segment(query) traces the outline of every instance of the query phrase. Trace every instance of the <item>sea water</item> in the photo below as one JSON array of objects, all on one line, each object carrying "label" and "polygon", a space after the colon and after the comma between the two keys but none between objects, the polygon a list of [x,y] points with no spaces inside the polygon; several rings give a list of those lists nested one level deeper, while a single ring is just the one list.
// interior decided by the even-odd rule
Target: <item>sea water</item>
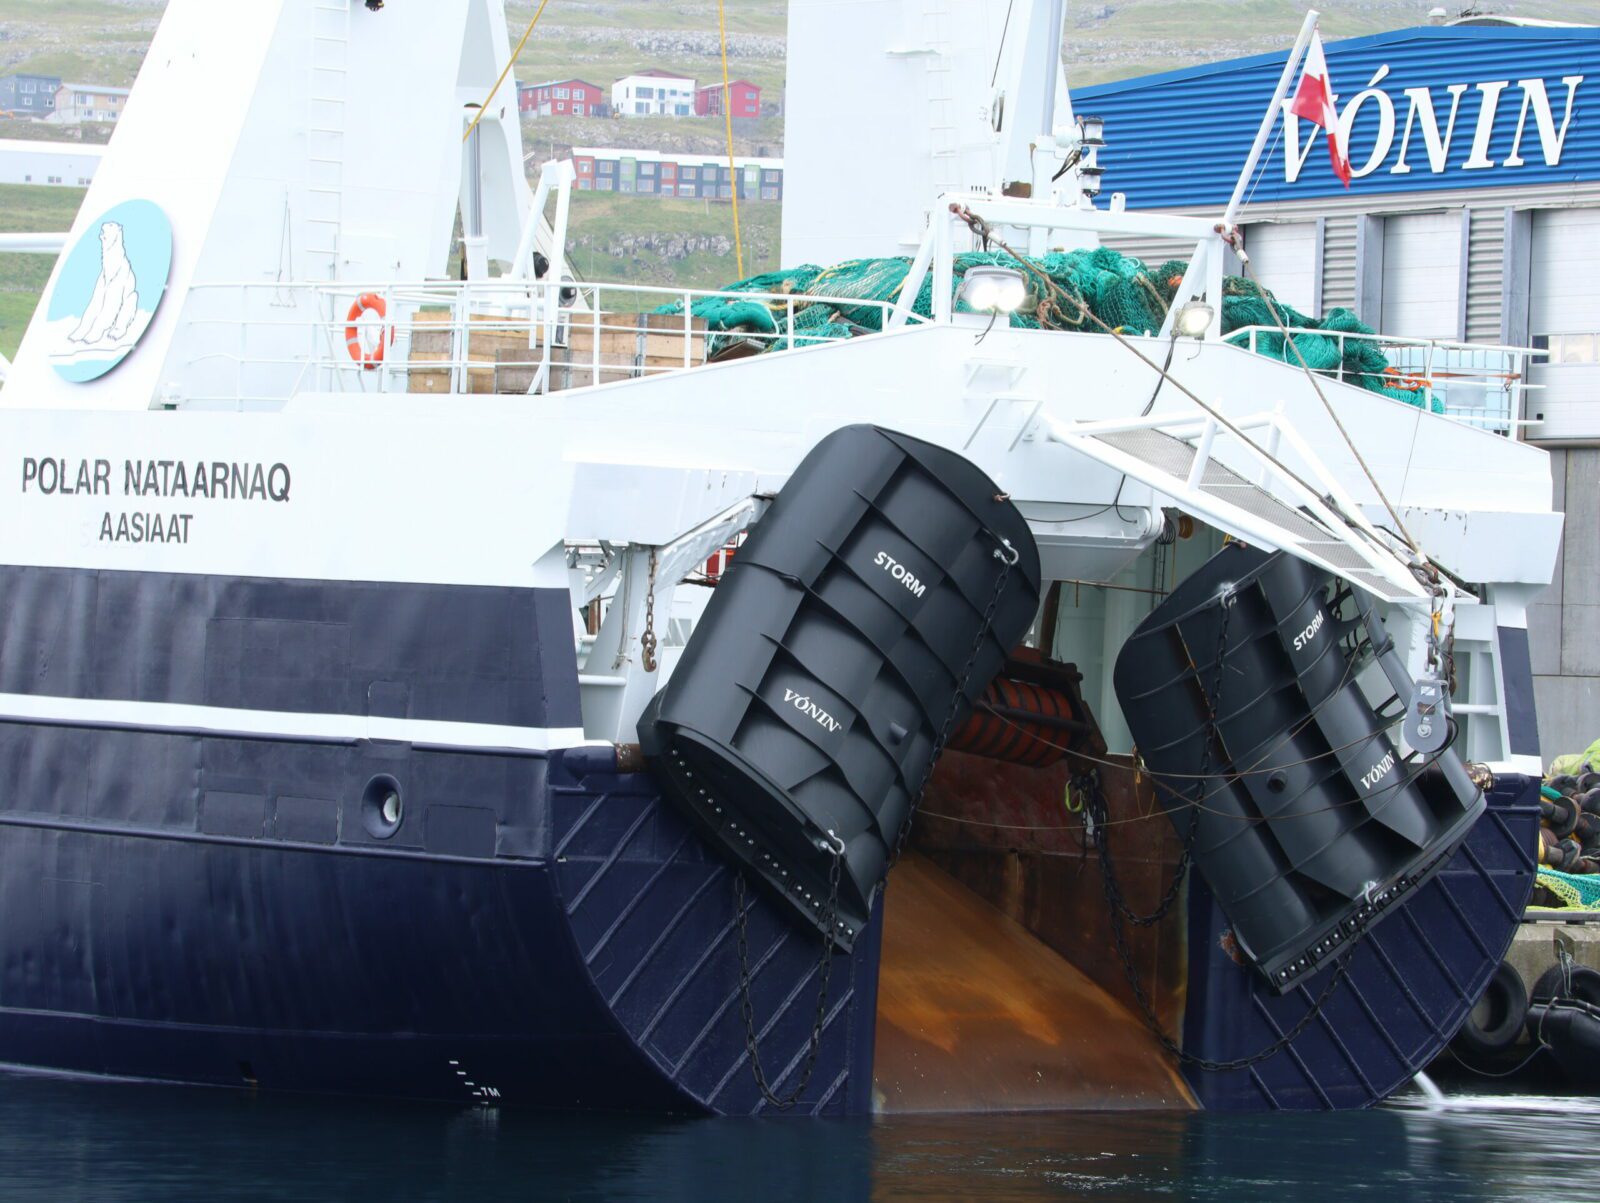
[{"label": "sea water", "polygon": [[1418,1092],[1410,1102],[1362,1113],[1283,1115],[1112,1113],[891,1118],[872,1121],[721,1120],[542,1114],[508,1109],[471,1109],[0,1075],[0,1200],[490,1200],[681,1200],[702,1203],[878,1199],[1016,1199],[1299,1201],[1588,1201],[1600,1199],[1600,1104],[1586,1098],[1448,1097],[1441,1106]]}]

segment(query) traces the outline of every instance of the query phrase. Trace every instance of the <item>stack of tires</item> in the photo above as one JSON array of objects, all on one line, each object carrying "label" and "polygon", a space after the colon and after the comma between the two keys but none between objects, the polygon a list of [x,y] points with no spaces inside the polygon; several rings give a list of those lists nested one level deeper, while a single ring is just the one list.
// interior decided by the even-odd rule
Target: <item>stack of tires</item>
[{"label": "stack of tires", "polygon": [[[1600,1015],[1600,971],[1565,960],[1542,971],[1530,991],[1519,972],[1508,960],[1499,964],[1484,993],[1449,1047],[1468,1069],[1490,1070],[1498,1068],[1514,1054],[1520,1063],[1540,1047],[1548,1048],[1558,1067],[1572,1080],[1585,1080],[1593,1057],[1599,1049],[1600,1026],[1590,1031],[1567,1031],[1571,1024],[1552,1025],[1552,1019],[1565,1017],[1568,1012]],[[1515,1048],[1525,1031],[1528,1041],[1523,1048]]]},{"label": "stack of tires", "polygon": [[1539,863],[1548,868],[1571,874],[1600,874],[1600,772],[1592,771],[1586,763],[1580,773],[1556,775],[1548,778],[1541,790],[1541,818]]}]

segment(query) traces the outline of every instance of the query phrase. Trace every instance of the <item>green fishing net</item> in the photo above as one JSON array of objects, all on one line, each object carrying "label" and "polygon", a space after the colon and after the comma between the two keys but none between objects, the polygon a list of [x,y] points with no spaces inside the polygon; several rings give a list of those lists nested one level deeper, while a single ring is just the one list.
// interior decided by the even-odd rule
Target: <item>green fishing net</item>
[{"label": "green fishing net", "polygon": [[[776,298],[701,297],[692,302],[691,314],[707,323],[707,355],[714,358],[735,343],[751,344],[758,350],[789,349],[881,330],[890,307],[898,302],[911,264],[907,257],[852,260],[826,268],[810,265],[758,275],[726,286],[724,293],[774,293]],[[1098,331],[1079,305],[1108,325],[1126,334],[1151,335],[1158,333],[1187,265],[1173,260],[1152,269],[1139,260],[1107,248],[1050,253],[1028,260],[1029,295],[1024,305],[1008,317],[1012,328]],[[1222,305],[1223,337],[1242,346],[1250,343],[1246,327],[1268,327],[1255,332],[1254,350],[1298,366],[1301,356],[1312,370],[1417,406],[1429,397],[1421,382],[1398,372],[1371,339],[1333,336],[1373,334],[1349,309],[1335,309],[1319,320],[1272,298],[1285,325],[1306,331],[1286,340],[1266,303],[1272,294],[1240,276],[1225,278]],[[955,309],[968,312],[958,293],[966,272],[979,265],[1018,266],[1008,251],[978,251],[954,256]],[[927,274],[910,308],[916,316],[932,318],[932,274]],[[682,313],[681,303],[658,309],[661,313]],[[1066,298],[1044,284],[1046,276]],[[1435,397],[1432,410],[1442,412],[1442,405]]]}]

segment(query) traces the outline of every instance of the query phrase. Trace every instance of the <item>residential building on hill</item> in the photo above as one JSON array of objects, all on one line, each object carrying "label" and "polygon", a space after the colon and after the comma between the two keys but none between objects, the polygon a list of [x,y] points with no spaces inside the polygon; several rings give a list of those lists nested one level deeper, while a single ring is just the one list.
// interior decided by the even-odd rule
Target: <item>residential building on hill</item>
[{"label": "residential building on hill", "polygon": [[696,87],[694,79],[660,69],[646,69],[618,79],[612,84],[611,101],[614,114],[628,117],[641,116],[689,116],[695,111]]},{"label": "residential building on hill", "polygon": [[103,85],[63,82],[55,94],[55,110],[48,120],[68,124],[81,124],[87,122],[115,122],[120,119],[129,94],[129,89]]},{"label": "residential building on hill", "polygon": [[[733,118],[752,118],[760,116],[761,88],[747,80],[739,79],[730,82],[727,89],[730,99],[729,109]],[[694,111],[697,116],[723,116],[723,85],[719,83],[700,87],[695,92]]]},{"label": "residential building on hill", "polygon": [[579,79],[564,79],[519,86],[519,109],[524,116],[603,116],[609,111],[604,90],[601,86]]},{"label": "residential building on hill", "polygon": [[732,174],[726,158],[702,154],[673,154],[617,148],[574,147],[572,154],[579,190],[620,192],[683,198],[732,199],[736,179],[741,200],[781,200],[783,193],[783,160],[778,158],[736,157]]},{"label": "residential building on hill", "polygon": [[47,117],[55,111],[57,90],[62,86],[59,77],[20,73],[0,76],[0,114],[24,117]]}]

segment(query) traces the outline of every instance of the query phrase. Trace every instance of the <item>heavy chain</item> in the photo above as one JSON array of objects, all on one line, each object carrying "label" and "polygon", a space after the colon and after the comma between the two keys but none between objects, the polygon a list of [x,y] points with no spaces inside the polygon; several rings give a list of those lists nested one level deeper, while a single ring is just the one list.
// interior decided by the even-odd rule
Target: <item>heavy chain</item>
[{"label": "heavy chain", "polygon": [[1139,926],[1151,926],[1165,916],[1174,904],[1192,862],[1204,799],[1213,746],[1222,744],[1218,721],[1221,704],[1224,660],[1233,595],[1222,596],[1222,613],[1212,688],[1205,701],[1207,709],[1200,771],[1197,775],[1189,828],[1174,878],[1156,909],[1145,916],[1134,913],[1128,906],[1117,881],[1109,843],[1110,822],[1105,797],[1095,770],[1074,779],[1084,793],[1086,817],[1099,819],[1098,855],[1114,944],[1144,1022],[1164,1050],[1181,1063],[1216,1073],[1247,1068],[1273,1057],[1297,1039],[1321,1014],[1325,1004],[1348,972],[1349,957],[1344,957],[1306,1013],[1288,1030],[1269,1045],[1247,1056],[1226,1060],[1211,1060],[1186,1051],[1164,1031],[1153,1004],[1143,985],[1126,937],[1125,920]]},{"label": "heavy chain", "polygon": [[645,606],[645,624],[641,637],[642,665],[646,672],[655,672],[658,666],[657,655],[657,639],[654,628],[654,590],[657,567],[657,550],[652,547],[649,557],[649,568]]},{"label": "heavy chain", "polygon": [[1116,880],[1110,856],[1108,815],[1104,813],[1104,795],[1100,788],[1098,770],[1092,770],[1081,779],[1085,797],[1096,803],[1095,809],[1101,832],[1098,847],[1103,879],[1115,922],[1125,920],[1139,927],[1150,927],[1161,921],[1176,903],[1192,863],[1199,830],[1214,744],[1220,742],[1220,733],[1217,726],[1229,626],[1233,605],[1233,595],[1225,594],[1222,599],[1216,662],[1210,692],[1203,699],[1207,708],[1200,765],[1194,781],[1194,796],[1190,806],[1190,822],[1172,880],[1155,910],[1141,915],[1130,908]]},{"label": "heavy chain", "polygon": [[832,933],[837,921],[837,904],[845,847],[843,842],[830,831],[828,835],[836,841],[829,873],[829,898],[822,914],[822,946],[818,968],[819,986],[815,1015],[802,1073],[794,1089],[787,1096],[779,1096],[769,1083],[760,1060],[751,994],[751,974],[748,948],[746,879],[742,871],[736,872],[734,880],[738,951],[740,970],[740,1004],[745,1029],[746,1049],[754,1078],[764,1100],[781,1111],[793,1108],[807,1088],[814,1073],[826,1017],[826,1007],[834,958]]},{"label": "heavy chain", "polygon": [[[789,1094],[781,1096],[774,1091],[761,1065],[750,989],[751,983],[747,928],[747,885],[743,872],[735,874],[736,919],[740,970],[740,1000],[746,1039],[746,1049],[754,1078],[764,1100],[776,1109],[788,1110],[798,1102],[813,1076],[826,1016],[826,1005],[834,956],[832,934],[837,922],[838,891],[844,859],[844,843],[830,831],[829,836],[837,841],[829,876],[829,897],[822,913],[822,947],[818,971],[820,981],[816,1011],[801,1078]],[[933,748],[932,755],[917,796],[926,784],[948,740],[1011,571],[1021,556],[1008,540],[1001,538],[994,555],[1003,562],[960,679],[958,688]],[[903,821],[889,862],[890,868],[898,860],[910,833],[913,811]]]},{"label": "heavy chain", "polygon": [[1003,562],[960,678],[959,684],[934,745],[928,766],[899,829],[888,867],[892,868],[898,861],[908,840],[915,815],[916,804],[926,787],[951,735],[986,638],[990,630],[1011,570],[1019,559],[1019,554],[1009,541],[996,536],[1002,547],[995,549],[994,556]]}]

